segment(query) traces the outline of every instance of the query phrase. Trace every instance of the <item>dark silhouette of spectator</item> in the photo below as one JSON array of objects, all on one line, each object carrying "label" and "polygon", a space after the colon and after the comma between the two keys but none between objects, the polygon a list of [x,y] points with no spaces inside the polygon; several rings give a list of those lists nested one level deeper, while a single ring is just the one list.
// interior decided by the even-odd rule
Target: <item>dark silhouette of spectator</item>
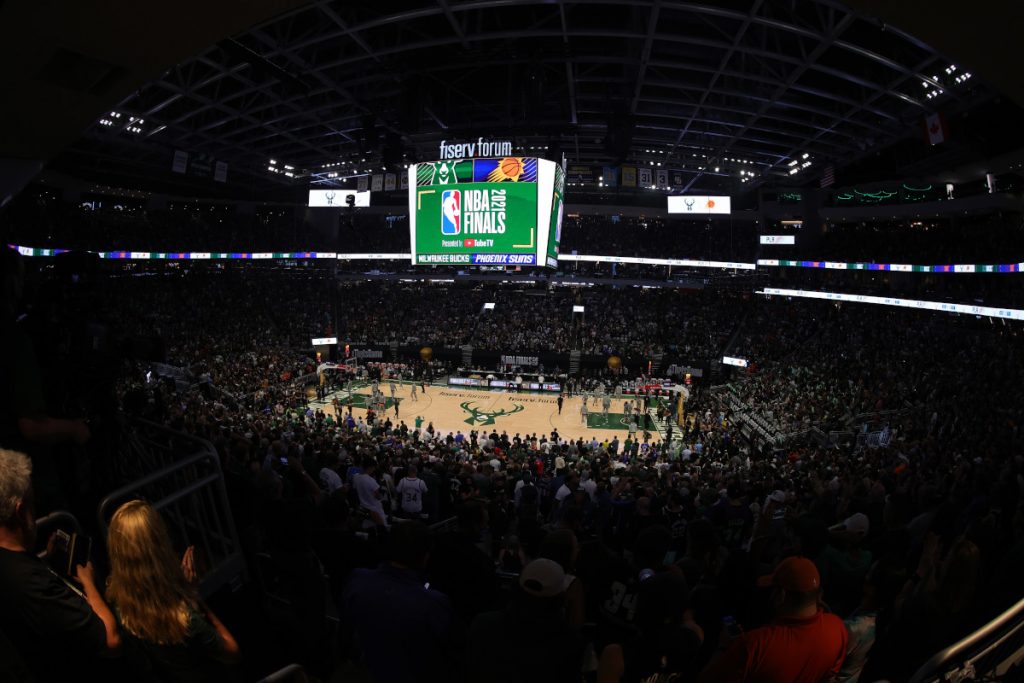
[{"label": "dark silhouette of spectator", "polygon": [[[431,552],[429,530],[419,521],[398,522],[391,528],[387,546],[387,560],[376,569],[356,569],[344,593],[343,611],[358,640],[358,644],[373,678],[377,683],[412,683],[445,680],[450,677],[456,665],[454,645],[455,637],[455,616],[450,599],[424,582],[423,573]],[[395,653],[396,641],[401,643],[402,654]]]},{"label": "dark silhouette of spectator", "polygon": [[0,668],[20,669],[39,683],[73,680],[92,675],[101,676],[97,655],[116,651],[122,644],[115,618],[97,587],[91,562],[77,567],[75,577],[80,587],[72,588],[33,553],[36,543],[35,515],[31,482],[31,462],[26,455],[9,450],[0,450],[0,635],[13,647],[12,659],[5,658]]},{"label": "dark silhouette of spectator", "polygon": [[467,646],[469,661],[469,680],[480,683],[519,683],[526,681],[541,683],[559,683],[576,680],[580,677],[583,640],[577,629],[567,622],[564,613],[564,594],[572,579],[564,573],[558,563],[541,557],[527,564],[519,577],[517,588],[504,611],[482,613],[471,624]]}]

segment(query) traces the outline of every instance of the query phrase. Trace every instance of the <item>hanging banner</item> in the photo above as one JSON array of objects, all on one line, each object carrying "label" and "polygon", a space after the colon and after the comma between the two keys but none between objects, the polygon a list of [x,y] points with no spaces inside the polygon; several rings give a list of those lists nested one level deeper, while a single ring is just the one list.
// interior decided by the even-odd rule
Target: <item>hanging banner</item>
[{"label": "hanging banner", "polygon": [[638,182],[641,187],[649,187],[652,183],[652,170],[649,168],[640,168],[638,172]]},{"label": "hanging banner", "polygon": [[386,173],[384,180],[384,191],[392,191],[396,189],[396,174],[392,173]]},{"label": "hanging banner", "polygon": [[569,165],[566,174],[568,181],[578,183],[590,183],[594,182],[594,172],[593,167],[585,165]]},{"label": "hanging banner", "polygon": [[361,192],[368,191],[368,176],[364,176],[357,177],[357,190]]},{"label": "hanging banner", "polygon": [[627,187],[636,187],[637,173],[637,169],[634,167],[622,167],[622,186]]},{"label": "hanging banner", "polygon": [[408,173],[401,173],[400,176],[400,190],[408,190]]},{"label": "hanging banner", "polygon": [[659,188],[663,188],[668,187],[668,170],[658,170],[656,174],[656,184]]},{"label": "hanging banner", "polygon": [[600,178],[599,182],[606,186],[615,187],[618,183],[618,169],[615,167],[603,167],[602,175],[598,178]]},{"label": "hanging banner", "polygon": [[371,181],[371,191],[377,192],[382,191],[383,187],[383,174],[373,174]]},{"label": "hanging banner", "polygon": [[181,150],[175,150],[174,152],[172,166],[172,171],[176,173],[182,174],[186,173],[188,162],[188,153]]},{"label": "hanging banner", "polygon": [[215,162],[214,177],[214,181],[224,183],[226,181],[228,166],[227,162],[217,161]]},{"label": "hanging banner", "polygon": [[672,171],[672,186],[679,187],[683,186],[683,173],[680,171]]}]

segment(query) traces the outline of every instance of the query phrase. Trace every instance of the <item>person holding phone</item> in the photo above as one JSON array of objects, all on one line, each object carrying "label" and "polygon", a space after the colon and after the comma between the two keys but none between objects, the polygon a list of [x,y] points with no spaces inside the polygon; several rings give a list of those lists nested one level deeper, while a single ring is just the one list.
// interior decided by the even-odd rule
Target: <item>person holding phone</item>
[{"label": "person holding phone", "polygon": [[114,605],[120,624],[131,643],[144,654],[146,661],[159,678],[166,681],[216,681],[224,678],[224,665],[238,657],[239,647],[231,633],[199,596],[194,551],[190,546],[180,561],[175,553],[166,525],[158,512],[148,503],[135,499],[124,504],[112,516],[108,537],[111,572],[108,582],[107,596]]},{"label": "person holding phone", "polygon": [[[36,543],[34,499],[31,483],[32,464],[26,454],[0,449],[0,641],[7,640],[14,653],[0,652],[1,670],[10,663],[13,669],[22,668],[25,678],[39,682],[77,680],[100,668],[96,655],[114,653],[121,645],[116,620],[95,582],[91,560],[73,567],[75,585],[57,574],[47,564],[33,553]],[[19,656],[22,662],[12,661]]]}]

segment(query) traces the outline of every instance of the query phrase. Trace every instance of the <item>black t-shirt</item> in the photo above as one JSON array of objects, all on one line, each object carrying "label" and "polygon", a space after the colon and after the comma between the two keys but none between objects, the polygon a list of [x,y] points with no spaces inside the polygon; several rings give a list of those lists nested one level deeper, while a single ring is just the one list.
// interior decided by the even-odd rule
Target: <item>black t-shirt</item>
[{"label": "black t-shirt", "polygon": [[104,625],[84,599],[73,591],[41,560],[26,552],[16,552],[0,548],[0,629],[22,658],[38,682],[80,680],[84,672],[92,671],[97,661],[96,656],[106,645],[106,633]]},{"label": "black t-shirt", "polygon": [[579,671],[584,642],[578,631],[567,623],[561,615],[533,608],[519,597],[503,611],[482,613],[472,621],[468,636],[468,666],[470,679],[478,683],[519,683],[526,680],[535,683],[561,683],[580,679]]}]

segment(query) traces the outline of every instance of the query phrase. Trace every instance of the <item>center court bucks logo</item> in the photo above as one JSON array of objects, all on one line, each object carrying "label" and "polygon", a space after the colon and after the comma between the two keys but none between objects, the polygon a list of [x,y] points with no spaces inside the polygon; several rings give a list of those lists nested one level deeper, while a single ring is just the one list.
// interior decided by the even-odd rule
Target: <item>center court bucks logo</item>
[{"label": "center court bucks logo", "polygon": [[471,416],[464,421],[468,424],[478,426],[482,426],[495,424],[495,419],[499,417],[514,414],[525,410],[524,406],[519,404],[513,404],[514,408],[510,411],[503,409],[499,411],[486,412],[472,407],[473,403],[471,400],[460,404],[461,408]]},{"label": "center court bucks logo", "polygon": [[446,190],[442,192],[441,203],[441,230],[443,235],[452,236],[460,234],[461,228],[461,190]]}]

